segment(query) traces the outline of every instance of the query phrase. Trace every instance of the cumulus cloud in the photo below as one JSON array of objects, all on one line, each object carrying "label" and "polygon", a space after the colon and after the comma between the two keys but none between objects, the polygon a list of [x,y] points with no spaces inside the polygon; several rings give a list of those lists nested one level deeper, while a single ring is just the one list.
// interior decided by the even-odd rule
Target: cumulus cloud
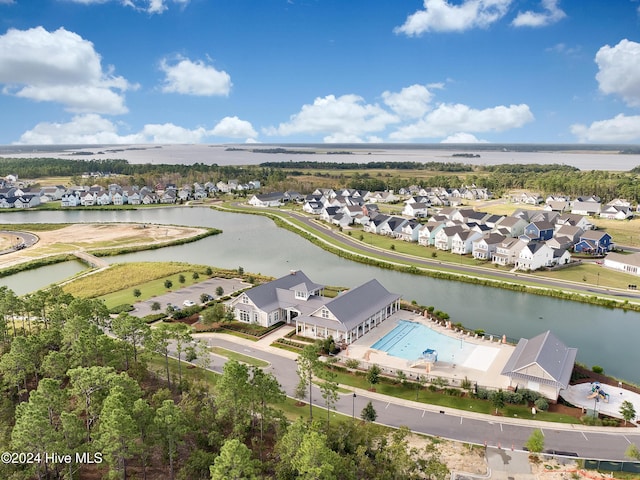
[{"label": "cumulus cloud", "polygon": [[160,64],[160,68],[165,74],[165,80],[162,89],[163,92],[200,96],[228,96],[232,85],[230,77],[225,71],[220,71],[209,65],[201,61],[192,61],[188,59],[178,59],[177,63],[171,64],[167,59],[163,59]]},{"label": "cumulus cloud", "polygon": [[557,22],[566,17],[565,12],[558,7],[558,0],[542,0],[542,4],[543,12],[538,12],[530,11],[520,12],[512,22],[512,25],[516,27],[542,27]]},{"label": "cumulus cloud", "polygon": [[447,0],[424,0],[424,10],[420,10],[409,16],[403,25],[395,28],[394,32],[398,34],[404,34],[408,36],[419,36],[426,32],[462,32],[474,28],[486,28],[503,17],[507,12],[512,0],[465,0],[459,5],[450,4]]},{"label": "cumulus cloud", "polygon": [[325,135],[326,141],[361,141],[361,136],[370,133],[384,130],[388,125],[399,121],[398,117],[375,104],[367,104],[362,97],[351,94],[338,97],[332,95],[316,98],[313,104],[305,104],[298,113],[291,116],[289,122],[282,123],[276,127],[271,127],[264,130],[267,135],[281,135],[285,136],[299,134]]},{"label": "cumulus cloud", "polygon": [[[203,142],[207,137],[216,136],[235,138],[231,127],[235,125],[235,133],[239,134],[241,130],[240,126],[244,126],[244,136],[248,137],[255,136],[255,132],[248,122],[244,122],[236,117],[226,117],[232,120],[223,119],[212,131],[202,127],[190,129],[170,123],[145,125],[139,132],[127,134],[120,134],[118,125],[96,114],[75,115],[69,122],[42,122],[22,135],[17,144],[131,144],[135,143],[154,144],[165,144],[178,143],[183,144]],[[220,128],[221,124],[227,128]]]},{"label": "cumulus cloud", "polygon": [[623,39],[613,47],[606,45],[599,49],[595,57],[595,61],[598,66],[599,70],[596,76],[601,91],[606,94],[615,94],[621,96],[628,106],[640,107],[640,43]]},{"label": "cumulus cloud", "polygon": [[[107,3],[111,1],[116,1],[124,6],[130,7],[138,11],[145,12],[151,14],[160,14],[167,10],[169,2],[184,6],[188,4],[190,0],[170,0],[172,1],[164,0],[66,0],[75,3],[87,5],[100,4]],[[1,4],[3,0],[0,0]]]},{"label": "cumulus cloud", "polygon": [[613,118],[594,122],[590,125],[576,124],[571,126],[571,132],[577,137],[580,142],[587,143],[620,143],[640,140],[640,116],[627,116],[623,114],[619,114]]},{"label": "cumulus cloud", "polygon": [[443,143],[454,143],[458,144],[479,143],[487,143],[487,140],[481,140],[476,137],[472,134],[463,132],[458,132],[449,136],[440,142]]},{"label": "cumulus cloud", "polygon": [[402,89],[400,92],[395,93],[387,91],[383,92],[382,96],[384,103],[388,106],[401,117],[416,118],[420,117],[430,110],[430,105],[433,95],[426,86],[420,85],[413,85]]},{"label": "cumulus cloud", "polygon": [[236,116],[231,117],[224,117],[211,131],[211,135],[230,138],[252,138],[257,136],[257,134],[250,122],[240,119]]},{"label": "cumulus cloud", "polygon": [[124,100],[123,92],[136,86],[128,83],[124,78],[113,75],[111,66],[103,70],[100,56],[95,50],[93,44],[74,33],[61,28],[50,33],[41,26],[27,30],[11,29],[0,37],[0,83],[4,84],[3,93],[37,101],[49,101],[63,104],[69,111],[120,114],[128,112]]},{"label": "cumulus cloud", "polygon": [[474,109],[462,104],[441,104],[423,118],[413,124],[401,127],[389,135],[391,139],[401,141],[406,141],[416,139],[445,137],[461,131],[468,132],[482,132],[493,131],[498,132],[520,127],[532,121],[534,117],[527,104],[504,106],[498,106],[481,110]]}]

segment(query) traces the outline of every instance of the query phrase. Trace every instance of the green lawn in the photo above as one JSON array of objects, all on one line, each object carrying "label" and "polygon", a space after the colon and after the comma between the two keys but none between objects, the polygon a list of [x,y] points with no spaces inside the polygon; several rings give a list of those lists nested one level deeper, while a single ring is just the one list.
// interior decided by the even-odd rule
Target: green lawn
[{"label": "green lawn", "polygon": [[233,360],[253,366],[263,368],[269,365],[269,362],[253,357],[249,356],[236,352],[225,349],[221,347],[210,347],[210,351],[215,354],[226,357],[231,360]]},{"label": "green lawn", "polygon": [[[405,386],[384,381],[374,386],[376,392],[385,395],[443,407],[485,414],[493,414],[495,410],[490,401],[476,399],[469,397],[458,397],[438,392],[434,392],[425,387],[420,389],[413,385]],[[535,417],[532,415],[530,407],[523,405],[507,405],[499,411],[502,416],[515,417],[532,420],[548,421],[562,423],[580,424],[579,419],[569,416],[539,411]],[[369,389],[370,385],[363,376],[357,376],[349,373],[338,372],[336,381],[341,384],[362,389]]]}]

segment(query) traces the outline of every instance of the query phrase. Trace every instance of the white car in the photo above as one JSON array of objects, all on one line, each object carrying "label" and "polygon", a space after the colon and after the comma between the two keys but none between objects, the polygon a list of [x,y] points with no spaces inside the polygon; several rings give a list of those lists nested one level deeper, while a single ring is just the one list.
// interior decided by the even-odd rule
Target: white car
[{"label": "white car", "polygon": [[190,300],[186,300],[183,302],[183,306],[188,307],[194,306],[197,304],[194,301]]}]

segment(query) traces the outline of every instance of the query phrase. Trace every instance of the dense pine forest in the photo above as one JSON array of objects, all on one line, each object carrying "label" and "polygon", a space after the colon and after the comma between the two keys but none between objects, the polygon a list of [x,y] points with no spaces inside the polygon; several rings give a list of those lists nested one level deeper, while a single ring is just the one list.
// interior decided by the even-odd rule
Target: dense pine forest
[{"label": "dense pine forest", "polygon": [[[167,323],[151,328],[144,320],[124,313],[112,318],[101,300],[75,298],[58,287],[19,297],[5,287],[0,288],[0,447],[3,452],[15,452],[0,464],[0,479],[72,479],[119,478],[196,480],[201,479],[444,479],[449,472],[432,447],[410,448],[407,429],[391,431],[370,422],[376,412],[363,412],[363,418],[326,421],[328,417],[288,419],[281,408],[285,394],[273,375],[230,359],[219,376],[205,370],[212,365],[205,343],[194,341],[190,328],[181,323]],[[315,354],[310,346],[308,368],[315,368]],[[329,395],[335,395],[335,388],[324,387]]]}]

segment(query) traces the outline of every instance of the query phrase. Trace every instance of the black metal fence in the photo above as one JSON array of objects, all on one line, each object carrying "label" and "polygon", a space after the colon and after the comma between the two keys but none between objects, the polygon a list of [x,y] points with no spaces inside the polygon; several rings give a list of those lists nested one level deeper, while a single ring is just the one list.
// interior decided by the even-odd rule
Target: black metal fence
[{"label": "black metal fence", "polygon": [[640,462],[619,461],[599,460],[590,460],[584,459],[584,468],[591,470],[598,470],[614,472],[640,473]]}]

